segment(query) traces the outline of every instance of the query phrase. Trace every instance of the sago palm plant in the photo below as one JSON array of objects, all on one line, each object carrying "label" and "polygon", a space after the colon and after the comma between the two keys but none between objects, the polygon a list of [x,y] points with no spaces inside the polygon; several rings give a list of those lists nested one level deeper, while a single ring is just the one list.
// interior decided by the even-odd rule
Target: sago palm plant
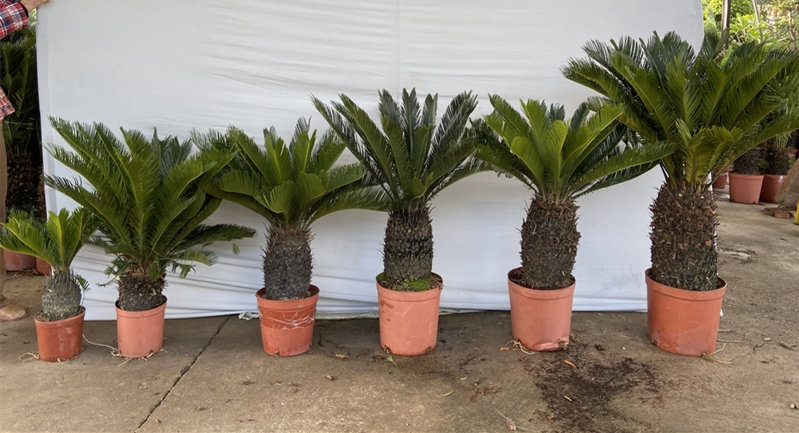
[{"label": "sago palm plant", "polygon": [[536,289],[558,289],[570,286],[573,282],[572,273],[580,237],[577,227],[577,197],[632,179],[655,167],[659,159],[671,151],[667,145],[640,147],[633,141],[628,144],[619,144],[627,130],[616,121],[623,111],[619,106],[600,106],[593,115],[586,104],[581,104],[570,120],[565,120],[565,109],[556,103],[547,108],[545,103],[534,100],[521,101],[522,113],[515,110],[508,102],[496,95],[491,95],[490,99],[495,111],[485,118],[485,123],[475,122],[475,130],[481,144],[477,152],[477,157],[521,181],[534,192],[521,231],[521,275],[515,275],[517,284]]},{"label": "sago palm plant", "polygon": [[[49,146],[48,150],[54,158],[84,178],[70,180],[56,176],[45,176],[46,184],[71,198],[99,218],[101,236],[92,237],[90,243],[104,248],[106,252],[116,257],[105,272],[116,277],[119,291],[117,306],[126,311],[145,311],[164,303],[163,291],[167,269],[180,270],[180,278],[185,277],[193,268],[192,261],[208,265],[215,261],[215,253],[203,247],[218,241],[228,241],[253,236],[255,232],[249,228],[231,224],[203,225],[203,221],[217,209],[221,200],[204,192],[198,185],[205,177],[213,175],[228,162],[227,156],[218,152],[191,156],[191,145],[174,137],[159,138],[156,133],[150,141],[141,132],[122,129],[123,140],[118,139],[107,127],[98,123],[91,125],[72,123],[59,119],[50,119],[53,127],[75,152],[56,146]],[[84,186],[84,179],[90,186]]]},{"label": "sago palm plant", "polygon": [[310,132],[308,120],[299,119],[293,137],[288,146],[276,133],[274,128],[264,130],[265,144],[262,149],[245,132],[232,127],[224,134],[213,131],[203,135],[194,134],[193,139],[203,153],[223,153],[232,161],[214,177],[206,180],[202,186],[212,195],[241,205],[259,214],[269,222],[267,241],[263,259],[264,285],[267,300],[290,300],[301,299],[307,296],[312,276],[311,225],[314,221],[334,211],[353,208],[367,208],[379,206],[379,198],[360,181],[366,172],[360,164],[334,166],[345,147],[333,134],[325,134],[317,139],[316,131]]},{"label": "sago palm plant", "polygon": [[97,229],[100,222],[96,217],[85,209],[79,207],[71,213],[64,208],[57,214],[50,212],[47,220],[43,221],[26,212],[18,210],[12,210],[8,221],[0,231],[0,248],[37,257],[47,262],[52,267],[52,274],[47,278],[42,295],[42,312],[37,318],[42,321],[53,321],[65,319],[76,315],[80,312],[82,292],[89,287],[85,280],[72,272],[71,263],[85,242]]},{"label": "sago palm plant", "polygon": [[366,112],[345,95],[340,95],[341,102],[331,102],[330,106],[313,97],[314,105],[351,152],[366,168],[368,182],[378,186],[382,210],[390,213],[385,233],[383,256],[384,272],[379,278],[383,287],[401,290],[426,290],[439,284],[431,278],[433,254],[433,237],[429,203],[440,192],[457,181],[486,168],[481,162],[471,159],[475,146],[474,141],[465,139],[465,132],[469,117],[477,105],[477,98],[468,91],[455,96],[438,123],[436,118],[438,96],[428,95],[421,106],[414,91],[403,90],[401,105],[385,90],[379,92],[380,129]]},{"label": "sago palm plant", "polygon": [[603,98],[624,107],[620,120],[634,130],[647,146],[665,142],[675,147],[675,151],[659,163],[666,178],[651,209],[653,216],[651,230],[652,279],[668,286],[697,291],[709,291],[717,288],[718,260],[715,231],[717,224],[716,207],[710,187],[715,166],[725,167],[749,149],[771,138],[799,127],[799,110],[795,109],[797,85],[799,81],[799,62],[795,53],[754,43],[745,44],[724,56],[719,56],[724,43],[716,35],[707,35],[699,53],[673,32],[661,37],[656,34],[646,41],[626,37],[608,44],[593,40],[583,47],[589,59],[572,59],[563,71],[566,77],[599,92]]}]

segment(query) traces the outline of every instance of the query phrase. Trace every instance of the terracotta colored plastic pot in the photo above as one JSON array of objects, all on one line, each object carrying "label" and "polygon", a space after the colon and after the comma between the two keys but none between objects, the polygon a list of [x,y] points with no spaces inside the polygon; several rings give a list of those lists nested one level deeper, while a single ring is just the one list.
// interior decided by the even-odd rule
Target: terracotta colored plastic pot
[{"label": "terracotta colored plastic pot", "polygon": [[55,321],[40,321],[35,319],[35,323],[39,353],[39,359],[46,362],[54,362],[65,361],[76,357],[80,354],[82,347],[82,339],[85,311],[81,306],[81,312],[77,315],[66,319]]},{"label": "terracotta colored plastic pot", "polygon": [[142,358],[158,352],[162,348],[166,302],[166,296],[164,302],[158,307],[144,311],[126,311],[116,307],[117,317],[117,332],[119,349],[122,356],[128,358]]},{"label": "terracotta colored plastic pot", "polygon": [[737,203],[752,204],[757,204],[759,201],[764,175],[746,175],[735,173],[729,173],[730,189],[730,200]]},{"label": "terracotta colored plastic pot", "polygon": [[14,252],[3,250],[4,257],[6,269],[8,271],[18,271],[33,268],[36,266],[36,258],[31,256]]},{"label": "terracotta colored plastic pot", "polygon": [[767,203],[776,203],[776,196],[784,182],[786,176],[782,175],[770,175],[766,174],[764,178],[760,195],[760,201]]},{"label": "terracotta colored plastic pot", "polygon": [[722,174],[719,175],[713,183],[712,185],[713,189],[722,189],[726,188],[727,184],[728,176],[729,172],[725,170]]},{"label": "terracotta colored plastic pot", "polygon": [[377,283],[379,310],[379,325],[381,346],[390,353],[405,356],[423,355],[434,349],[437,341],[440,299],[444,281],[436,274],[431,274],[442,282],[441,287],[421,292],[403,292],[386,289]]},{"label": "terracotta colored plastic pot", "polygon": [[575,284],[562,289],[550,290],[543,290],[531,289],[514,283],[510,276],[521,269],[517,268],[508,273],[508,283],[511,311],[511,325],[513,338],[520,341],[525,348],[537,351],[554,351],[566,347],[569,342],[571,314]]},{"label": "terracotta colored plastic pot", "polygon": [[39,258],[36,258],[36,264],[35,268],[37,272],[38,273],[42,275],[50,275],[51,271],[51,266],[45,261]]},{"label": "terracotta colored plastic pot", "polygon": [[727,283],[719,277],[722,287],[714,291],[699,292],[680,289],[663,285],[650,279],[651,268],[646,273],[648,312],[648,340],[661,349],[671,353],[690,356],[699,356],[713,353],[715,349],[722,302]]},{"label": "terracotta colored plastic pot", "polygon": [[266,289],[260,289],[256,294],[260,317],[260,324],[263,348],[267,354],[280,357],[299,355],[308,351],[311,346],[314,327],[316,308],[319,296],[319,288],[311,284],[309,291],[311,296],[299,300],[283,301],[269,300],[262,297]]}]

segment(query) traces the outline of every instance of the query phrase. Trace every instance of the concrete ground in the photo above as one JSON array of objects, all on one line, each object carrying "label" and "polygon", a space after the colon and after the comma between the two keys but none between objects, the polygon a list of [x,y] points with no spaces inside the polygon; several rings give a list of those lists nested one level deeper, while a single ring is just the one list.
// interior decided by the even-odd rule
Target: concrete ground
[{"label": "concrete ground", "polygon": [[[671,355],[647,344],[645,313],[575,313],[572,320],[573,340],[567,351],[526,354],[509,345],[510,325],[507,311],[441,316],[438,347],[428,355],[410,358],[386,355],[379,348],[377,320],[317,321],[312,351],[299,357],[278,359],[263,354],[257,322],[228,317],[166,321],[164,351],[146,360],[126,360],[112,356],[110,348],[87,343],[80,357],[59,365],[31,359],[37,349],[33,318],[0,324],[0,431],[172,432],[219,431],[355,432],[492,431],[575,432],[799,432],[799,392],[799,225],[764,215],[763,206],[731,204],[719,195],[721,272],[728,282],[715,361]],[[12,275],[6,296],[35,314],[44,277]],[[115,346],[114,322],[86,322],[85,336],[94,343]]]}]

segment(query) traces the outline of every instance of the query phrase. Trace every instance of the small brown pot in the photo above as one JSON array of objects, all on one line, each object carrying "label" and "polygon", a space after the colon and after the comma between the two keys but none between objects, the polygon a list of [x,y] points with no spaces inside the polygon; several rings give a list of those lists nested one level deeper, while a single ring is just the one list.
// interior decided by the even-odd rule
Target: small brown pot
[{"label": "small brown pot", "polygon": [[45,261],[39,258],[36,258],[36,266],[35,266],[37,273],[41,274],[42,275],[50,275],[51,271],[51,266]]},{"label": "small brown pot", "polygon": [[730,200],[737,203],[752,204],[757,204],[759,201],[764,175],[745,175],[732,172],[729,174],[730,186]]},{"label": "small brown pot", "polygon": [[650,279],[651,268],[646,271],[648,314],[648,338],[651,343],[668,352],[681,355],[696,356],[713,353],[715,349],[722,302],[726,289],[726,282],[719,277],[721,288],[712,291],[700,292],[686,290],[665,286]]},{"label": "small brown pot", "polygon": [[54,321],[40,321],[34,318],[36,330],[39,353],[39,359],[46,362],[56,362],[65,361],[77,357],[80,353],[82,349],[82,339],[85,311],[82,306],[79,314],[62,320]]},{"label": "small brown pot", "polygon": [[728,176],[729,173],[726,169],[724,172],[719,175],[713,183],[712,185],[713,189],[722,189],[726,188],[727,184]]},{"label": "small brown pot", "polygon": [[379,311],[379,325],[381,346],[390,353],[405,356],[413,356],[426,354],[435,348],[437,339],[440,299],[443,286],[443,281],[439,275],[432,273],[433,277],[441,281],[440,287],[420,292],[401,292],[388,289],[377,283]]},{"label": "small brown pot", "polygon": [[785,180],[786,176],[782,175],[770,175],[766,174],[764,178],[760,195],[760,201],[767,203],[776,203],[776,196]]},{"label": "small brown pot", "polygon": [[280,357],[299,355],[308,351],[311,346],[314,327],[316,308],[319,296],[319,288],[311,284],[309,291],[311,296],[299,300],[283,301],[269,300],[263,297],[266,289],[260,289],[256,294],[260,317],[260,324],[263,348],[267,354]]},{"label": "small brown pot", "polygon": [[3,250],[4,257],[6,269],[8,271],[18,271],[33,268],[36,266],[36,258],[31,256],[19,253]]},{"label": "small brown pot", "polygon": [[162,348],[166,302],[166,296],[163,303],[159,307],[144,311],[124,311],[117,306],[117,331],[119,350],[122,356],[126,358],[143,358],[158,352]]},{"label": "small brown pot", "polygon": [[571,314],[575,284],[562,289],[550,290],[531,289],[514,283],[511,279],[512,274],[519,272],[521,268],[516,268],[508,273],[508,283],[511,311],[511,325],[513,338],[520,341],[525,348],[537,351],[555,351],[566,347],[569,342]]}]

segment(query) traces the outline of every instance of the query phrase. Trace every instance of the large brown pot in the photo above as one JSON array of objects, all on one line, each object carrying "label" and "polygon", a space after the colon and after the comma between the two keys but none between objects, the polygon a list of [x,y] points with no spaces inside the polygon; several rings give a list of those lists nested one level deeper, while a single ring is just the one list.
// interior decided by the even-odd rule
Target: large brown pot
[{"label": "large brown pot", "polygon": [[50,275],[52,271],[51,267],[47,262],[42,259],[38,258],[36,258],[36,266],[35,266],[37,273],[41,274],[42,275]]},{"label": "large brown pot", "polygon": [[6,269],[8,271],[18,271],[33,268],[36,266],[36,259],[35,257],[19,253],[3,250],[4,257]]},{"label": "large brown pot", "polygon": [[571,314],[575,284],[562,289],[548,290],[531,289],[514,283],[511,279],[511,275],[519,272],[522,268],[516,268],[508,273],[508,283],[511,311],[511,319],[512,335],[514,339],[519,340],[524,347],[536,351],[555,351],[566,347],[569,342]]},{"label": "large brown pot", "polygon": [[661,349],[671,353],[690,356],[699,356],[713,353],[715,349],[722,302],[727,283],[719,277],[720,288],[712,291],[698,292],[669,287],[650,279],[651,268],[646,273],[648,312],[648,340]]},{"label": "large brown pot", "polygon": [[712,185],[713,189],[722,189],[726,188],[727,184],[728,176],[729,172],[730,171],[726,170],[720,174],[713,183]]},{"label": "large brown pot", "polygon": [[260,317],[260,324],[263,348],[267,354],[280,357],[299,355],[308,351],[311,345],[314,327],[316,308],[319,296],[319,288],[311,284],[309,290],[310,296],[304,299],[287,301],[269,300],[263,297],[266,289],[260,289],[256,294]]},{"label": "large brown pot", "polygon": [[80,353],[82,349],[82,340],[85,310],[82,306],[79,314],[62,320],[54,321],[40,321],[34,318],[36,330],[39,353],[39,359],[46,362],[56,362],[65,361],[77,357]]},{"label": "large brown pot", "polygon": [[383,348],[390,353],[405,356],[411,356],[422,355],[434,349],[437,341],[440,299],[443,286],[443,281],[439,275],[432,273],[433,277],[441,282],[440,287],[420,292],[401,292],[388,289],[377,283],[379,314],[380,341]]},{"label": "large brown pot", "polygon": [[122,356],[126,358],[143,358],[158,352],[162,348],[166,302],[166,296],[163,303],[159,307],[144,311],[124,311],[117,306],[117,330],[119,350]]},{"label": "large brown pot", "polygon": [[759,201],[764,175],[747,175],[731,172],[729,175],[729,186],[730,200],[737,203],[752,204],[757,204]]},{"label": "large brown pot", "polygon": [[785,180],[786,176],[782,175],[772,175],[766,174],[764,178],[760,195],[760,201],[767,203],[776,203],[776,196],[781,187]]}]

